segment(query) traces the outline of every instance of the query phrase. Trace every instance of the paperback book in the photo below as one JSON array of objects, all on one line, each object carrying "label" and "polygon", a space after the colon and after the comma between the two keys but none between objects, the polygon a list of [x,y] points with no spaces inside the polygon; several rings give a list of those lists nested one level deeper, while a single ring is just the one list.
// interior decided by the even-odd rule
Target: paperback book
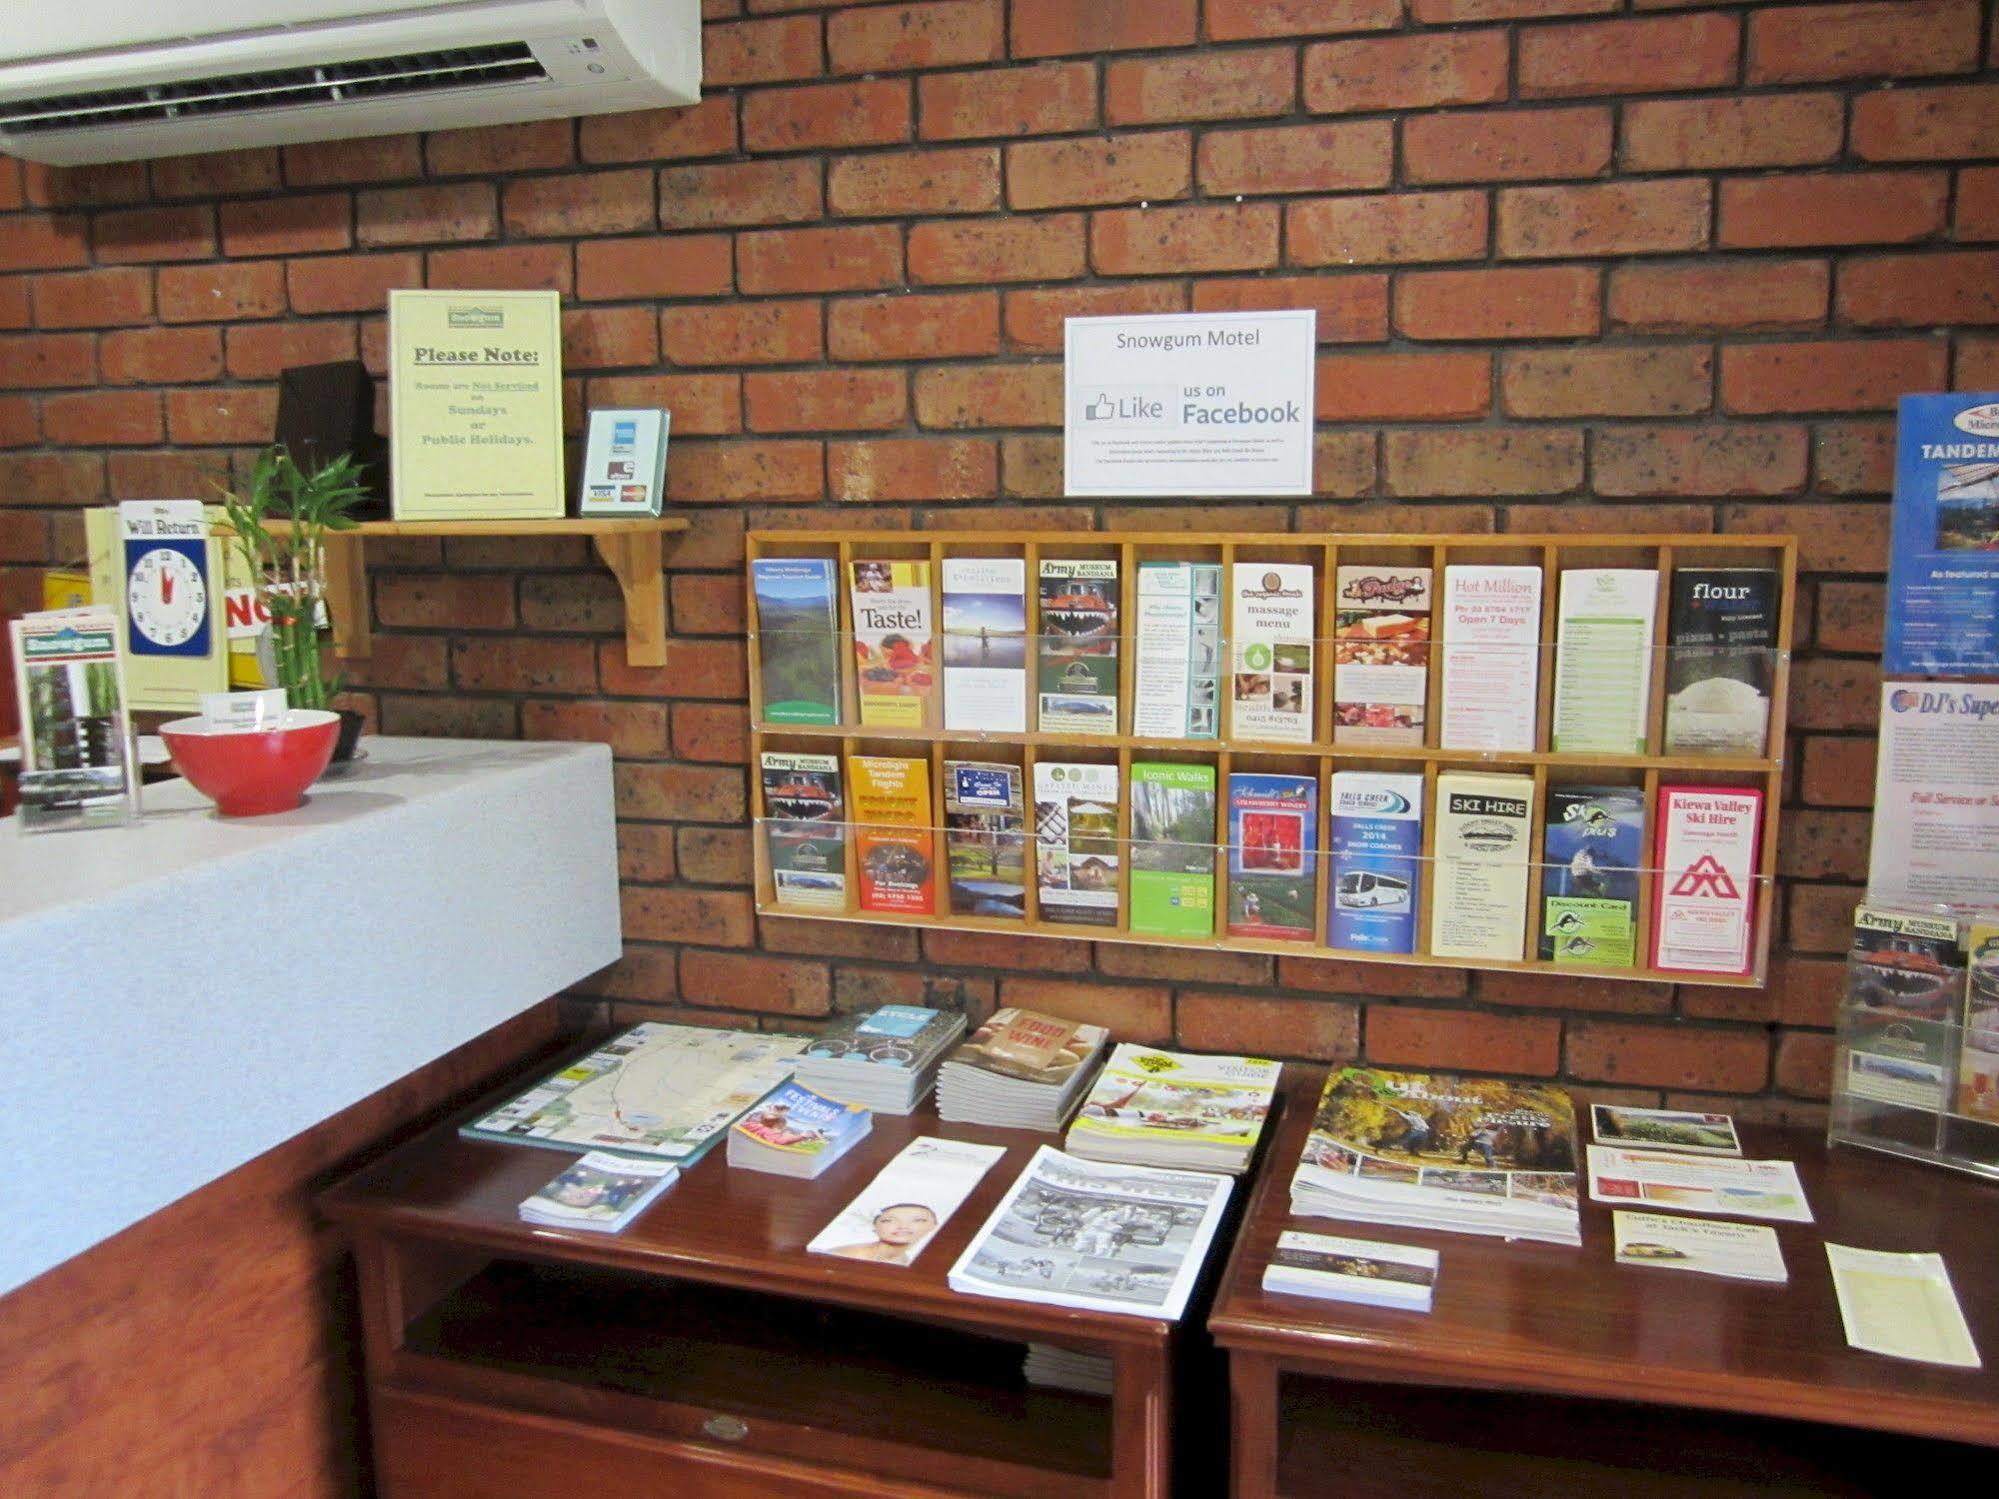
[{"label": "paperback book", "polygon": [[1008,1006],[987,1019],[943,1064],[938,1077],[938,1112],[945,1121],[1054,1130],[1062,1128],[1092,1080],[1109,1037],[1102,1027]]},{"label": "paperback book", "polygon": [[1232,573],[1232,740],[1309,744],[1314,734],[1313,665],[1315,620],[1313,568],[1308,564],[1236,562]]},{"label": "paperback book", "polygon": [[926,561],[858,560],[852,563],[852,611],[860,722],[864,726],[923,728],[934,726],[934,670],[930,564]]},{"label": "paperback book", "polygon": [[1021,919],[1025,913],[1027,839],[1021,767],[1003,763],[946,761],[944,797],[949,898],[953,914]]},{"label": "paperback book", "polygon": [[115,616],[108,610],[84,608],[28,614],[11,622],[8,630],[21,729],[20,822],[24,833],[125,824],[138,816],[140,798],[138,761],[132,739]]},{"label": "paperback book", "polygon": [[1646,744],[1658,578],[1656,569],[1568,569],[1560,577],[1552,737],[1553,750],[1563,753],[1644,754]]},{"label": "paperback book", "polygon": [[928,762],[920,759],[853,755],[849,759],[855,825],[860,911],[927,914],[936,909]]},{"label": "paperback book", "polygon": [[769,724],[828,726],[840,722],[840,683],[838,613],[835,560],[758,558],[751,563],[760,672],[759,684],[762,721]]},{"label": "paperback book", "polygon": [[903,1267],[913,1263],[987,1173],[1005,1154],[1005,1147],[921,1135],[902,1149],[853,1200],[806,1245],[807,1252]]},{"label": "paperback book", "polygon": [[1431,1310],[1440,1257],[1436,1250],[1370,1240],[1359,1240],[1295,1231],[1281,1231],[1261,1284],[1265,1291],[1426,1312]]},{"label": "paperback book", "polygon": [[845,911],[847,902],[845,859],[847,826],[844,815],[839,759],[834,755],[764,752],[759,759],[768,853],[776,902],[782,908],[804,911]]},{"label": "paperback book", "polygon": [[1216,821],[1216,770],[1212,765],[1135,763],[1131,767],[1130,928],[1133,933],[1180,937],[1213,935],[1215,911]]},{"label": "paperback book", "polygon": [[1540,662],[1541,569],[1532,566],[1456,565],[1446,568],[1441,622],[1442,664],[1440,745],[1445,749],[1534,750]]},{"label": "paperback book", "polygon": [[1098,1160],[1237,1173],[1247,1169],[1266,1121],[1281,1071],[1280,1063],[1258,1058],[1177,1053],[1121,1042],[1097,1077],[1067,1137],[1066,1148],[1072,1155]]},{"label": "paperback book", "polygon": [[551,1227],[614,1233],[621,1231],[679,1179],[679,1167],[670,1161],[644,1159],[594,1151],[585,1154],[518,1206],[518,1215],[525,1221]]},{"label": "paperback book", "polygon": [[1430,952],[1432,956],[1516,960],[1524,958],[1532,831],[1533,780],[1530,776],[1451,771],[1438,775],[1433,871],[1436,884],[1432,906]]},{"label": "paperback book", "polygon": [[824,1095],[877,1112],[907,1115],[929,1093],[938,1064],[965,1032],[964,1015],[921,1006],[885,1005],[875,1010],[838,1018],[812,1041],[798,1060],[793,1079]]},{"label": "paperback book", "polygon": [[1333,773],[1329,785],[1331,865],[1327,945],[1336,948],[1367,952],[1414,953],[1420,892],[1424,779],[1423,774],[1345,770]]},{"label": "paperback book", "polygon": [[1217,738],[1222,667],[1220,610],[1221,564],[1158,561],[1139,563],[1136,588],[1136,660],[1133,690],[1133,734],[1143,738]]},{"label": "paperback book", "polygon": [[727,1158],[729,1166],[804,1179],[817,1178],[871,1132],[873,1118],[866,1108],[828,1098],[792,1079],[777,1087],[740,1118],[729,1131]]},{"label": "paperback book", "polygon": [[1946,1108],[1959,1041],[1951,1029],[1967,990],[1967,970],[1958,922],[1952,916],[1864,904],[1856,910],[1847,970],[1847,1000],[1840,1020],[1846,1059],[1845,1090],[1850,1096],[1932,1112]]},{"label": "paperback book", "polygon": [[1233,773],[1228,781],[1228,935],[1310,942],[1315,936],[1318,783],[1310,776]]},{"label": "paperback book", "polygon": [[1743,974],[1751,970],[1757,859],[1763,792],[1754,788],[1661,786],[1658,793],[1652,942],[1654,967],[1674,971]]},{"label": "paperback book", "polygon": [[988,732],[1024,732],[1026,728],[1027,657],[1026,562],[1019,558],[947,558],[941,564],[944,670],[944,720],[946,729]]},{"label": "paperback book", "polygon": [[1421,746],[1425,735],[1432,600],[1430,568],[1422,567],[1341,566],[1336,570],[1333,740],[1340,744]]},{"label": "paperback book", "polygon": [[1040,626],[1037,659],[1038,728],[1045,732],[1115,736],[1118,732],[1119,600],[1118,562],[1111,560],[1043,560],[1038,568],[1038,607]]},{"label": "paperback book", "polygon": [[1635,964],[1639,903],[1639,873],[1643,858],[1644,792],[1636,786],[1549,786],[1544,809],[1541,957],[1556,963],[1630,967]]},{"label": "paperback book", "polygon": [[1118,918],[1120,862],[1118,835],[1118,766],[1038,762],[1034,768],[1037,896],[1040,918],[1046,922],[1115,927]]},{"label": "paperback book", "polygon": [[1763,756],[1767,747],[1776,650],[1780,589],[1778,573],[1768,569],[1680,568],[1672,573],[1668,633],[1664,750],[1669,755],[1697,754]]}]

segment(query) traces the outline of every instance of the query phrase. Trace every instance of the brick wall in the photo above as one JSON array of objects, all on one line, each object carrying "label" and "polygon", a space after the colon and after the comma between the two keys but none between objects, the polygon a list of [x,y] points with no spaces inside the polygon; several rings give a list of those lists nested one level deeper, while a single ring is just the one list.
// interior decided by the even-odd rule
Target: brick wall
[{"label": "brick wall", "polygon": [[[629,956],[592,987],[617,1009],[777,1022],[923,991],[930,973],[977,1006],[1007,999],[1104,1018],[1125,1035],[1274,1053],[1565,1076],[1647,1098],[1739,1097],[1749,1112],[1812,1114],[1825,1089],[1843,928],[1865,866],[1894,396],[1905,390],[1999,386],[1999,25],[1991,0],[1824,4],[1625,0],[972,0],[830,6],[814,0],[710,0],[707,99],[695,109],[61,172],[0,164],[0,607],[31,603],[38,568],[82,555],[80,505],[202,491],[270,435],[277,370],[358,353],[381,369],[384,292],[405,285],[558,287],[566,296],[570,405],[667,404],[675,415],[670,490],[695,523],[671,564],[672,664],[628,669],[615,590],[577,543],[473,539],[380,547],[376,655],[351,676],[384,731],[609,740],[617,752]],[[1281,530],[1784,530],[1804,546],[1779,953],[1766,992],[1497,975],[754,919],[748,885],[740,539],[746,526],[956,527],[1115,524]],[[1059,330],[1070,312],[1313,305],[1321,328],[1317,495],[1294,503],[1086,505],[1060,499]]]}]

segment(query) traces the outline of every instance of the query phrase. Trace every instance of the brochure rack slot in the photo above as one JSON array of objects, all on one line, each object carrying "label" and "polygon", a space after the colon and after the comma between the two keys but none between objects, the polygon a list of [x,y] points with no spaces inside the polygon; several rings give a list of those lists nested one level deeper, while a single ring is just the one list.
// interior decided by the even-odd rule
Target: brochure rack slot
[{"label": "brochure rack slot", "polygon": [[[1742,987],[1761,986],[1773,923],[1796,571],[1796,540],[1774,535],[1229,534],[1209,532],[959,532],[934,536],[846,531],[752,532],[748,559],[822,559],[834,562],[838,722],[820,725],[766,723],[761,695],[763,651],[754,598],[748,642],[753,757],[768,751],[906,756],[928,762],[937,883],[935,911],[919,916],[858,910],[850,839],[846,909],[805,910],[777,904],[760,775],[752,773],[757,908],[761,914],[927,926],[1420,965]],[[1437,892],[1425,877],[1415,905],[1415,952],[1375,952],[1330,945],[1328,902],[1332,845],[1330,777],[1338,770],[1418,773],[1425,792],[1418,859],[1435,870],[1438,776],[1455,770],[1520,775],[1532,781],[1530,876],[1522,958],[1430,956]],[[1131,931],[1131,860],[1120,859],[1116,924],[1095,926],[1047,920],[1035,879],[1034,772],[1039,763],[1113,763],[1120,773],[1116,839],[1130,852],[1132,766],[1157,761],[1213,765],[1217,775],[1215,933],[1178,937]],[[1768,723],[1761,754],[1666,752],[1675,573],[1708,568],[1763,568],[1775,573],[1775,645],[1767,649]],[[1654,869],[1661,788],[1687,785],[1755,789],[1763,797],[1754,871],[1752,957],[1744,973],[1686,971],[1650,966],[1662,872]],[[1625,785],[1642,791],[1645,817],[1632,966],[1543,961],[1540,833],[1552,786]],[[1532,739],[1502,750],[1443,746],[1442,710],[1447,631],[1443,602],[1445,569],[1463,564],[1539,569],[1538,645],[1497,650],[1537,650]],[[1554,732],[1562,576],[1574,569],[1638,569],[1658,572],[1650,631],[1642,647],[1650,675],[1630,722],[1644,732],[1633,752],[1556,750]],[[1431,568],[1433,614],[1422,644],[1427,704],[1421,743],[1354,743],[1338,725],[1335,684],[1339,567]],[[1135,734],[1139,567],[1156,562],[1220,563],[1222,646],[1218,734],[1211,738],[1160,738]],[[1228,936],[1228,778],[1253,771],[1315,777],[1319,785],[1310,940]],[[945,727],[941,564],[952,558],[1009,558],[1025,562],[1026,728],[991,731]],[[1236,723],[1231,585],[1236,563],[1309,565],[1314,617],[1308,743],[1245,737]],[[1037,579],[1042,559],[1117,561],[1117,733],[1087,735],[1043,728],[1034,675],[1044,633]],[[939,664],[922,728],[861,724],[853,635],[852,564],[856,559],[928,563],[932,630]],[[948,760],[988,760],[1020,768],[1028,845],[1023,918],[970,915],[952,909],[943,797]]]}]

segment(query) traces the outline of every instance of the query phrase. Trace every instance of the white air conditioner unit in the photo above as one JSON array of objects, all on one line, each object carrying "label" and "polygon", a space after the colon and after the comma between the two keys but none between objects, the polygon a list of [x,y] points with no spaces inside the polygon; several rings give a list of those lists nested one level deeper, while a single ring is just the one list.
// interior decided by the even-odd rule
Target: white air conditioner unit
[{"label": "white air conditioner unit", "polygon": [[44,0],[38,5],[13,5],[0,25],[0,151],[31,160],[68,165],[693,104],[699,98],[701,0],[175,0]]}]

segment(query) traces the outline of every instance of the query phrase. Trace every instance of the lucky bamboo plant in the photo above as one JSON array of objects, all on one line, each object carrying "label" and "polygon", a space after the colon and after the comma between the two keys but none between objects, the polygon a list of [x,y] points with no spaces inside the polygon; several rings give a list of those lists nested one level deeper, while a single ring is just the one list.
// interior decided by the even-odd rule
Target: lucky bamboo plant
[{"label": "lucky bamboo plant", "polygon": [[349,454],[308,472],[297,464],[284,446],[272,446],[257,456],[246,492],[221,491],[231,538],[253,579],[258,602],[268,611],[277,685],[285,689],[290,707],[325,710],[341,684],[322,675],[323,641],[319,626],[326,590],[326,535],[354,528],[353,509],[367,497],[359,466]]}]

